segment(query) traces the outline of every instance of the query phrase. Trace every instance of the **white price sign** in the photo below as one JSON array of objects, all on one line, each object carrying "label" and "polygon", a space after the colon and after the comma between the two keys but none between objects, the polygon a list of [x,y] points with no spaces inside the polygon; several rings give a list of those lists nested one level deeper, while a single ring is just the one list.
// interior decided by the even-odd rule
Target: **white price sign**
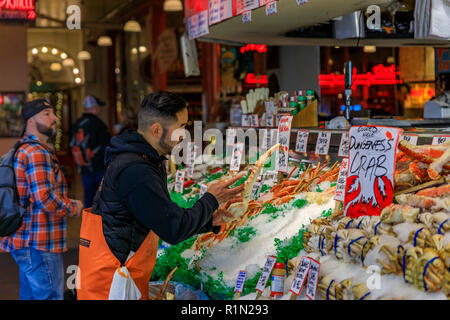
[{"label": "white price sign", "polygon": [[260,276],[258,280],[258,282],[256,286],[256,290],[262,293],[263,292],[271,273],[276,262],[276,257],[272,256],[269,256],[264,266]]},{"label": "white price sign", "polygon": [[234,292],[242,293],[243,291],[244,286],[246,277],[247,276],[247,272],[242,270],[239,273],[237,278],[235,287]]},{"label": "white price sign", "polygon": [[283,172],[288,172],[289,148],[290,136],[291,130],[292,116],[283,116],[280,121],[278,128],[278,141],[281,145],[282,151],[277,149],[276,158],[276,170]]},{"label": "white price sign", "polygon": [[307,151],[307,146],[309,135],[309,131],[305,130],[298,130],[297,135],[295,151],[299,153],[306,153]]},{"label": "white price sign", "polygon": [[233,0],[220,0],[220,21],[222,21],[224,20],[232,17],[232,12]]},{"label": "white price sign", "polygon": [[293,282],[292,282],[290,291],[298,296],[300,293],[305,281],[310,268],[310,263],[311,263],[308,257],[303,256],[297,268],[294,278]]},{"label": "white price sign", "polygon": [[209,0],[209,25],[211,25],[217,23],[221,21],[220,12],[220,0]]},{"label": "white price sign", "polygon": [[269,127],[274,127],[274,115],[272,114],[270,114],[266,116],[266,126]]},{"label": "white price sign", "polygon": [[271,1],[273,2],[268,3],[265,8],[266,12],[266,16],[270,16],[270,15],[278,13],[277,12],[277,2],[275,1]]},{"label": "white price sign", "polygon": [[270,145],[271,148],[275,143],[276,145],[276,143],[278,139],[278,129],[271,129],[270,134],[271,138]]},{"label": "white price sign", "polygon": [[400,138],[400,140],[404,140],[413,145],[417,145],[418,141],[418,135],[412,134],[402,134]]},{"label": "white price sign", "polygon": [[237,0],[237,13],[238,15],[246,11],[249,11],[255,9],[259,7],[259,0]]},{"label": "white price sign", "polygon": [[200,189],[199,198],[200,198],[206,193],[207,189],[207,185],[205,184],[200,184]]},{"label": "white price sign", "polygon": [[242,143],[236,143],[233,147],[233,149],[230,166],[230,171],[239,171],[242,157],[244,149],[244,144]]},{"label": "white price sign", "polygon": [[396,152],[399,138],[403,130],[398,128],[379,126],[352,126],[349,132],[349,158],[348,171],[346,183],[344,205],[344,215],[354,218],[364,215],[379,215],[384,208],[392,203],[394,196],[394,180]]},{"label": "white price sign", "polygon": [[187,176],[188,178],[192,178],[194,174],[194,165],[189,165],[186,167],[187,171]]},{"label": "white price sign", "polygon": [[185,177],[185,172],[181,170],[177,170],[176,174],[175,185],[175,189],[174,187],[175,192],[182,193],[183,193],[183,188]]},{"label": "white price sign", "polygon": [[247,11],[242,14],[242,22],[245,23],[250,23],[252,20],[252,13],[251,11]]},{"label": "white price sign", "polygon": [[348,132],[346,132],[342,134],[339,148],[338,155],[340,157],[348,157],[349,147],[349,137]]},{"label": "white price sign", "polygon": [[310,266],[308,275],[308,279],[306,289],[306,296],[311,300],[315,300],[315,299],[317,288],[319,277],[320,263],[315,260],[311,258],[309,258],[310,262]]},{"label": "white price sign", "polygon": [[204,10],[198,14],[198,37],[200,37],[204,35],[209,34],[209,27],[208,14],[208,10]]},{"label": "white price sign", "polygon": [[237,132],[236,128],[231,128],[226,130],[226,146],[229,146],[234,145],[235,139],[236,135],[237,137]]},{"label": "white price sign", "polygon": [[432,145],[438,145],[446,143],[448,141],[450,141],[450,136],[444,135],[440,135],[438,136],[434,136],[432,141]]},{"label": "white price sign", "polygon": [[331,140],[331,132],[329,131],[320,131],[318,134],[315,152],[317,156],[318,155],[328,155],[329,148]]},{"label": "white price sign", "polygon": [[258,128],[256,127],[260,127],[259,126],[258,114],[252,114],[251,117],[251,127]]},{"label": "white price sign", "polygon": [[343,158],[341,164],[340,169],[338,177],[335,191],[334,200],[343,202],[345,197],[345,192],[347,175],[348,171],[348,158]]},{"label": "white price sign", "polygon": [[250,116],[247,114],[243,114],[241,120],[242,118],[241,123],[242,127],[250,127],[251,122],[250,121]]}]

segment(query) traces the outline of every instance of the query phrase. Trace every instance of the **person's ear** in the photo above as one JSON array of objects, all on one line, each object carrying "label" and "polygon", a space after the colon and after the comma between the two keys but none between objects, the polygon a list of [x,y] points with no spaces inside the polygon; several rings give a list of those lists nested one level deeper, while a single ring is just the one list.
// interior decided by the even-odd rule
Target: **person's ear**
[{"label": "person's ear", "polygon": [[155,138],[160,139],[162,135],[163,131],[163,130],[162,126],[158,123],[154,123],[154,124],[150,126],[150,134]]}]

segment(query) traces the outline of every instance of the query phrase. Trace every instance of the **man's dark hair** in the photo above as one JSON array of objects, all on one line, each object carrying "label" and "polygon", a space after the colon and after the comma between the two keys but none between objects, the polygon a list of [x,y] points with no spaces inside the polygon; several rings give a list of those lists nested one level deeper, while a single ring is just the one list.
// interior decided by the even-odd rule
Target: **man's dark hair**
[{"label": "man's dark hair", "polygon": [[172,122],[177,121],[177,113],[187,107],[186,101],[179,95],[169,92],[161,92],[149,94],[145,96],[141,104],[138,116],[138,127],[140,130],[144,130],[155,123],[158,122],[164,127],[171,124]]}]

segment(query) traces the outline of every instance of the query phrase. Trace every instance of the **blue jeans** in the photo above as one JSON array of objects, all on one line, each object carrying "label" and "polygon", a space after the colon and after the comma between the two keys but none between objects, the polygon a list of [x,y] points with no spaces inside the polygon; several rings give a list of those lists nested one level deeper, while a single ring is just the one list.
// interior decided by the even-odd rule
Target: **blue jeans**
[{"label": "blue jeans", "polygon": [[82,174],[82,179],[84,190],[84,208],[88,208],[92,207],[94,197],[98,189],[104,175],[105,171],[100,171],[102,172],[98,172]]},{"label": "blue jeans", "polygon": [[12,251],[11,254],[19,267],[20,275],[20,300],[63,300],[64,283],[63,258],[62,253],[54,253],[42,251],[27,247],[19,250]]}]

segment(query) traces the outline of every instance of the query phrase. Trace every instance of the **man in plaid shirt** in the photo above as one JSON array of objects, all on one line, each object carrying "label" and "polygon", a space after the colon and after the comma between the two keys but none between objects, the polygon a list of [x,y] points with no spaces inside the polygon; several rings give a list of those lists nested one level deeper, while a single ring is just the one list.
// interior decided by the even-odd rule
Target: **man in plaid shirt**
[{"label": "man in plaid shirt", "polygon": [[51,105],[45,99],[39,99],[25,104],[22,110],[22,116],[26,125],[22,141],[37,140],[42,144],[30,143],[21,146],[15,156],[14,164],[17,188],[21,205],[27,208],[23,218],[22,226],[13,234],[2,239],[0,243],[0,249],[10,252],[19,267],[20,275],[20,300],[63,299],[64,277],[62,253],[67,251],[66,236],[66,216],[79,216],[83,206],[81,201],[68,199],[66,181],[53,148],[50,143],[50,139],[56,134],[56,124],[57,118]]}]

